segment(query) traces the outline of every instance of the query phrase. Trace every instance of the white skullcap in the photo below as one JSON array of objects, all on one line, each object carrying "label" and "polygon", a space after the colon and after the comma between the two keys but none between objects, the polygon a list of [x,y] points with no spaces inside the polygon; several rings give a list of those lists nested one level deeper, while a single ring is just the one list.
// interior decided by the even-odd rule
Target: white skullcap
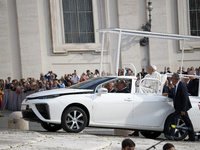
[{"label": "white skullcap", "polygon": [[151,67],[155,70],[157,70],[157,67],[155,65],[151,65]]}]

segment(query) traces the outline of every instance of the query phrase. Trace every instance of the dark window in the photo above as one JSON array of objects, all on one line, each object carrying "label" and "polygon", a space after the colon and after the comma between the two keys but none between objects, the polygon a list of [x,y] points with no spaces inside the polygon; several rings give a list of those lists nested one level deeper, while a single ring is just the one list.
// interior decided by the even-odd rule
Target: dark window
[{"label": "dark window", "polygon": [[189,1],[190,13],[190,23],[191,35],[196,36],[200,36],[200,0],[191,0]]},{"label": "dark window", "polygon": [[92,79],[88,80],[87,80],[83,82],[81,82],[77,84],[73,85],[67,88],[74,89],[90,89],[95,90],[96,87],[101,84],[110,80],[114,79],[114,77],[99,77],[95,78]]},{"label": "dark window", "polygon": [[63,4],[63,10],[64,24],[65,38],[65,42],[68,43],[94,43],[94,32],[93,19],[92,0],[62,0]]}]

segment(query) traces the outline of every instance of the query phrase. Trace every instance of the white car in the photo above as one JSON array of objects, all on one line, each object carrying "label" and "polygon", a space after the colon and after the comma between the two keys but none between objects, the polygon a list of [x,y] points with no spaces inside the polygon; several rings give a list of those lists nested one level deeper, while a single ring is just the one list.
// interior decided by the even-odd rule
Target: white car
[{"label": "white car", "polygon": [[[157,138],[161,133],[168,134],[169,130],[171,127],[170,120],[170,116],[174,111],[172,99],[169,98],[160,94],[148,94],[136,93],[136,77],[126,76],[117,76],[115,77],[100,77],[91,79],[74,85],[68,88],[65,88],[40,92],[27,96],[25,100],[22,102],[21,109],[23,116],[23,118],[29,121],[33,121],[40,122],[43,128],[49,131],[56,131],[62,128],[68,132],[77,133],[83,130],[86,126],[93,127],[100,127],[118,129],[127,129],[140,131],[143,136],[150,138]],[[200,132],[200,97],[191,96],[190,99],[193,107],[188,112],[193,124],[195,132]],[[112,82],[116,85],[119,80],[125,82],[130,93],[108,93],[108,90],[105,88],[107,83]],[[187,130],[182,129],[185,125],[184,121],[180,118],[177,118],[177,127],[175,137],[176,140],[183,140],[187,135]]]}]

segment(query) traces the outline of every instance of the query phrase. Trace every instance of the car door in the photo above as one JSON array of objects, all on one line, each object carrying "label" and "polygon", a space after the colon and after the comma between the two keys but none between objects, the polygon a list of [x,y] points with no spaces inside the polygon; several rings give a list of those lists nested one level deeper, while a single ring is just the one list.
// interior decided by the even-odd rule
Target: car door
[{"label": "car door", "polygon": [[93,101],[93,107],[92,118],[93,122],[102,124],[117,125],[123,126],[126,125],[130,125],[132,121],[133,103],[133,95],[130,93],[108,93],[106,94],[100,94],[102,95],[95,94]]},{"label": "car door", "polygon": [[165,96],[153,94],[135,94],[134,97],[134,110],[133,114],[134,118],[133,122],[133,126],[149,127],[158,127],[162,125],[166,118],[172,110],[173,109],[172,104],[172,99],[169,98]]}]

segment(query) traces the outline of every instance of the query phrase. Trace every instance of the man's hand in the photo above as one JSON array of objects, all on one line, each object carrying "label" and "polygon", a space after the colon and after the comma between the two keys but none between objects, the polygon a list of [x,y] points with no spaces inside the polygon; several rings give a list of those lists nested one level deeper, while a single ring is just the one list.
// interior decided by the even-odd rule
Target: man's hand
[{"label": "man's hand", "polygon": [[185,114],[185,112],[183,111],[181,111],[181,116],[184,116]]},{"label": "man's hand", "polygon": [[168,93],[162,93],[163,96],[168,96]]}]

